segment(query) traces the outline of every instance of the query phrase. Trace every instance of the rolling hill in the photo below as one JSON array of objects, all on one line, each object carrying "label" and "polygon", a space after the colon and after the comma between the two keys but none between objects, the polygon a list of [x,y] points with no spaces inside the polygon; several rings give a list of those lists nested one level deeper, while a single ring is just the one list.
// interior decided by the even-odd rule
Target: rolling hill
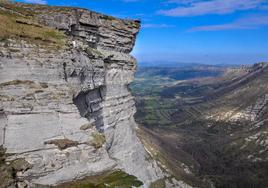
[{"label": "rolling hill", "polygon": [[[268,182],[267,178],[268,170],[268,63],[259,63],[252,66],[211,68],[200,68],[192,67],[194,73],[196,70],[205,71],[217,71],[220,73],[213,75],[209,74],[196,77],[189,77],[182,79],[167,78],[168,72],[164,76],[157,73],[152,75],[150,71],[150,79],[156,77],[160,80],[169,80],[169,82],[162,82],[155,86],[151,86],[151,90],[138,90],[139,82],[138,77],[133,89],[136,96],[138,112],[137,111],[136,118],[141,126],[140,136],[153,157],[160,161],[165,169],[172,172],[178,179],[182,179],[189,184],[196,187],[235,188],[263,188],[268,187]],[[146,80],[143,80],[142,84],[146,84]],[[171,70],[173,76],[174,70]],[[190,71],[187,67],[186,71]]]}]

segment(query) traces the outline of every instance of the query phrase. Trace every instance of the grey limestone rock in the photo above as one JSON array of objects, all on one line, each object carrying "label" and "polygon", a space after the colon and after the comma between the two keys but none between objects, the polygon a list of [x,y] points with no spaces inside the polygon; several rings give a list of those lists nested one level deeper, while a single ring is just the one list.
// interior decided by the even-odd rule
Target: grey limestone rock
[{"label": "grey limestone rock", "polygon": [[[75,41],[76,46],[70,45],[58,50],[49,50],[28,42],[9,39],[7,43],[0,42],[0,49],[1,53],[0,60],[0,144],[4,146],[9,156],[6,160],[11,161],[22,157],[33,167],[23,172],[18,173],[18,177],[29,185],[36,183],[44,185],[55,185],[118,168],[123,170],[130,174],[134,175],[144,182],[144,187],[148,187],[150,183],[164,176],[154,161],[150,159],[136,135],[135,130],[137,126],[133,117],[136,110],[133,98],[128,88],[128,84],[133,81],[136,65],[136,61],[129,53],[133,48],[136,36],[139,30],[139,22],[135,21],[118,19],[82,9],[20,4],[18,5],[36,12],[37,18],[39,23],[65,32],[69,41]],[[106,143],[100,148],[95,148],[91,143],[93,139],[92,134],[99,132],[105,135]]]}]

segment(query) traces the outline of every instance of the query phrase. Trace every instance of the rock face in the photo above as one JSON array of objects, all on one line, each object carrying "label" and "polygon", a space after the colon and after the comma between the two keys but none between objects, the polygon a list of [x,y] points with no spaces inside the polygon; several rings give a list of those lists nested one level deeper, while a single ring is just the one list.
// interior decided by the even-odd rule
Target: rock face
[{"label": "rock face", "polygon": [[[213,109],[208,113],[207,119],[219,121],[226,121],[232,123],[244,121],[251,123],[258,122],[267,111],[268,97],[266,84],[267,80],[266,76],[268,72],[268,63],[262,63],[255,63],[252,67],[242,68],[247,71],[247,74],[239,77],[227,86],[222,89],[220,89],[217,91],[227,95],[225,98],[219,101],[232,103],[233,104],[228,106],[224,105],[220,105]],[[230,99],[235,98],[235,101]],[[257,89],[255,87],[258,85]]]},{"label": "rock face", "polygon": [[[83,9],[16,4],[29,11],[36,12],[35,17],[39,23],[62,31],[67,34],[67,45],[60,49],[48,49],[27,42],[8,39],[4,42],[0,42],[0,142],[6,149],[6,153],[10,154],[7,160],[11,161],[15,159],[22,158],[32,165],[31,169],[17,173],[18,178],[31,186],[32,184],[53,185],[81,178],[117,168],[122,169],[128,173],[134,175],[144,182],[144,186],[148,187],[150,183],[162,177],[162,173],[155,162],[151,161],[135,133],[137,126],[133,117],[135,110],[134,101],[128,88],[128,84],[133,80],[136,64],[135,59],[129,54],[133,48],[140,25],[138,21],[124,20],[117,19]],[[99,141],[105,135],[105,143]]]}]

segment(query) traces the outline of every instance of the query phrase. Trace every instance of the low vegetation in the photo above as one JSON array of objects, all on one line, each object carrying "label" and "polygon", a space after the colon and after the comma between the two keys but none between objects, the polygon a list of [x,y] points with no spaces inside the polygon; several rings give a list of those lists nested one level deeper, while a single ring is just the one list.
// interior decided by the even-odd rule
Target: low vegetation
[{"label": "low vegetation", "polygon": [[56,140],[51,140],[44,143],[47,144],[52,144],[56,145],[60,150],[68,149],[66,148],[77,146],[79,143],[76,141],[71,140],[67,139],[54,139]]},{"label": "low vegetation", "polygon": [[115,20],[115,18],[111,16],[105,15],[101,15],[100,18],[107,20]]},{"label": "low vegetation", "polygon": [[[146,68],[138,73],[136,81],[132,84],[132,90],[136,98],[137,111],[136,115],[136,119],[140,125],[143,125],[142,129],[146,134],[147,142],[156,152],[154,158],[162,163],[171,171],[174,176],[195,187],[208,188],[212,182],[216,188],[261,188],[268,187],[268,183],[266,175],[268,173],[267,150],[267,146],[264,140],[267,139],[267,128],[268,108],[263,108],[258,114],[258,118],[253,122],[244,120],[240,118],[236,121],[232,121],[223,115],[230,111],[232,115],[251,106],[255,106],[257,101],[268,93],[268,89],[267,85],[268,81],[268,69],[264,67],[258,72],[254,69],[223,68],[223,75],[219,77],[214,77],[215,70],[211,75],[202,68],[203,73],[198,73],[195,68],[193,75],[189,68],[184,75],[182,69],[176,73],[173,68]],[[244,79],[248,73],[252,74],[250,79]],[[257,133],[260,133],[256,139],[251,140],[248,138],[254,138]],[[258,123],[262,123],[257,128],[253,126]],[[201,78],[196,79],[196,75],[201,76]],[[212,114],[217,116],[209,118]],[[205,78],[202,76],[208,76],[211,78]],[[257,104],[260,106],[264,104]],[[266,104],[263,100],[262,103]]]},{"label": "low vegetation", "polygon": [[40,83],[29,80],[10,80],[12,81],[8,81],[6,82],[0,83],[0,88],[7,87],[19,87],[19,85],[24,85],[28,87],[28,89],[29,89],[33,90],[31,92],[26,94],[27,96],[32,95],[36,93],[41,93],[45,91],[43,90],[49,86],[45,83],[40,82],[42,83]]},{"label": "low vegetation", "polygon": [[83,124],[80,128],[80,130],[84,130],[84,131],[92,128],[93,126],[93,124],[89,123],[85,123],[87,124]]},{"label": "low vegetation", "polygon": [[94,48],[88,47],[85,49],[85,51],[89,57],[94,58],[101,58],[105,56],[98,50]]},{"label": "low vegetation", "polygon": [[3,147],[1,145],[0,150],[0,183],[1,181],[0,186],[0,188],[6,188],[4,187],[14,186],[15,184],[15,180],[13,176],[13,172],[12,168],[5,163],[5,151]]},{"label": "low vegetation", "polygon": [[23,159],[17,159],[13,161],[11,161],[8,165],[6,162],[6,155],[5,150],[2,145],[1,147],[0,145],[0,188],[13,187],[17,187],[16,184],[18,180],[16,175],[18,171],[25,171],[32,167],[28,162]]},{"label": "low vegetation", "polygon": [[151,183],[150,188],[166,188],[165,179],[160,179],[158,180],[154,181],[156,182]]},{"label": "low vegetation", "polygon": [[13,85],[25,84],[28,85],[35,84],[35,82],[30,80],[10,80],[12,81],[5,82],[0,84],[0,87],[8,86]]},{"label": "low vegetation", "polygon": [[70,183],[66,183],[58,186],[55,188],[110,188],[108,187],[117,188],[126,188],[139,187],[143,185],[144,184],[140,181],[134,176],[128,174],[122,171],[118,170],[119,171],[109,172],[100,175],[92,176]]},{"label": "low vegetation", "polygon": [[104,135],[100,133],[95,132],[91,134],[93,135],[92,136],[93,138],[90,144],[96,148],[96,149],[101,148],[106,141],[106,140]]},{"label": "low vegetation", "polygon": [[5,1],[1,0],[0,3],[0,7],[4,7],[0,11],[0,41],[4,41],[8,39],[20,40],[24,40],[30,43],[41,45],[49,47],[59,47],[64,46],[65,42],[65,35],[61,32],[55,29],[40,25],[35,19],[33,12],[32,14],[27,10],[23,8],[18,5]]}]

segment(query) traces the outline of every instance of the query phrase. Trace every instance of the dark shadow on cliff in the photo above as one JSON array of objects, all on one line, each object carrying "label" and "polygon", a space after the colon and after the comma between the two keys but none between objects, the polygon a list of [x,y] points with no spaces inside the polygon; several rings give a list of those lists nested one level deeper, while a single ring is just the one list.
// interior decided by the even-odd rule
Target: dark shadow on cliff
[{"label": "dark shadow on cliff", "polygon": [[74,103],[78,109],[80,113],[81,117],[84,117],[94,124],[99,132],[103,132],[103,124],[104,126],[103,118],[102,107],[101,103],[103,102],[103,98],[105,97],[106,89],[105,87],[101,87],[85,92],[80,92],[73,100]]}]

